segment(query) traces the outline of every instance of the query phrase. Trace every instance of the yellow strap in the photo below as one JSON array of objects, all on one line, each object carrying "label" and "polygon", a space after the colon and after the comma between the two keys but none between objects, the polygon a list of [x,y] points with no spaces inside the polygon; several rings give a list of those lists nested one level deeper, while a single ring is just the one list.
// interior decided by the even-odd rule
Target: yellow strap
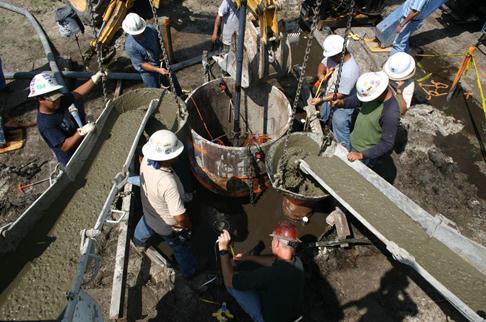
[{"label": "yellow strap", "polygon": [[484,94],[481,83],[481,81],[479,73],[476,62],[474,56],[471,58],[474,67],[476,76],[476,80],[477,84],[481,99],[481,102],[483,110],[486,119],[486,102]]},{"label": "yellow strap", "polygon": [[468,53],[464,54],[417,54],[414,56],[427,57],[455,57],[464,56]]}]

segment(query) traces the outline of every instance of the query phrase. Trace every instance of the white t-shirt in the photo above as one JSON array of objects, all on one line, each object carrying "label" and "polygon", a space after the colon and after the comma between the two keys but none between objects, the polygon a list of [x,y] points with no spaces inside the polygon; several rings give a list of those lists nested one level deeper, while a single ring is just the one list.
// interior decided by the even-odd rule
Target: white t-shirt
[{"label": "white t-shirt", "polygon": [[402,95],[406,103],[407,110],[409,107],[410,109],[412,99],[413,97],[415,85],[413,79],[409,79],[405,81],[404,87],[402,91]]},{"label": "white t-shirt", "polygon": [[231,42],[233,34],[238,32],[239,25],[238,12],[233,1],[229,0],[223,0],[219,8],[218,13],[219,16],[222,17],[222,40],[223,44],[227,45],[231,45]]},{"label": "white t-shirt", "polygon": [[[339,85],[338,92],[345,95],[349,95],[353,89],[359,77],[360,73],[359,67],[355,60],[353,56],[351,55],[350,59],[343,63],[340,82]],[[339,62],[335,62],[334,60],[325,57],[321,62],[327,69],[335,68],[333,73],[328,82],[326,93],[334,92],[334,89],[339,67]]]},{"label": "white t-shirt", "polygon": [[147,159],[143,158],[140,168],[140,179],[141,199],[144,215],[147,223],[154,231],[163,236],[168,235],[172,232],[172,226],[177,223],[174,217],[185,213],[186,210],[182,198],[184,190],[179,178],[171,168],[164,168],[156,169],[147,163]]}]

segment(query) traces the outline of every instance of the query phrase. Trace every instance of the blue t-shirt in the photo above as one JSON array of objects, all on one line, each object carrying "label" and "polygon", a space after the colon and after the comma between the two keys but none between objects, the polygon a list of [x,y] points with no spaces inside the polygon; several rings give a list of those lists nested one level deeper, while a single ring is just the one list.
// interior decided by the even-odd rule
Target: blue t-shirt
[{"label": "blue t-shirt", "polygon": [[54,114],[47,114],[43,113],[38,110],[37,117],[37,126],[41,136],[48,145],[54,152],[58,161],[62,164],[66,165],[75,151],[75,149],[64,153],[60,148],[66,139],[74,135],[78,127],[74,119],[68,111],[69,106],[74,103],[75,99],[72,93],[62,95],[59,108]]},{"label": "blue t-shirt", "polygon": [[132,35],[128,35],[125,44],[125,49],[131,61],[134,68],[139,72],[147,72],[142,69],[141,64],[147,62],[154,66],[160,67],[160,62],[161,50],[157,32],[153,26],[148,25],[144,31],[144,39],[140,40]]}]

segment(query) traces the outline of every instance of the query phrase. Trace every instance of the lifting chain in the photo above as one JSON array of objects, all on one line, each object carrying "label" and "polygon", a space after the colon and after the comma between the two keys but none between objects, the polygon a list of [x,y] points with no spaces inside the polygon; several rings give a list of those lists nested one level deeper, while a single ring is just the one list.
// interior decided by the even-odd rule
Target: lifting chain
[{"label": "lifting chain", "polygon": [[338,92],[342,74],[342,68],[344,63],[344,59],[346,52],[347,44],[350,32],[351,26],[354,10],[354,4],[355,4],[354,0],[349,1],[349,13],[346,27],[345,31],[343,48],[341,54],[338,70],[336,77],[336,83],[335,81],[333,100],[336,100]]},{"label": "lifting chain", "polygon": [[[315,31],[316,30],[319,17],[320,9],[322,0],[317,0],[313,9],[313,16],[311,28],[307,41],[306,47],[302,64],[299,78],[295,96],[293,103],[291,114],[291,120],[293,121],[295,116],[297,107],[300,99],[302,88],[303,82],[304,82],[307,64],[309,58]],[[288,149],[288,142],[292,127],[291,123],[284,138],[284,145],[283,154],[280,160],[286,160],[286,156]],[[279,162],[278,166],[278,170],[280,177],[277,182],[277,185],[283,186],[285,167],[284,162]]]},{"label": "lifting chain", "polygon": [[159,44],[161,48],[163,62],[168,72],[170,86],[170,90],[176,102],[178,110],[179,116],[181,119],[185,116],[187,112],[185,108],[180,102],[175,90],[175,86],[173,81],[172,74],[167,53],[165,47],[161,32],[160,33],[159,20],[155,6],[152,0],[148,0],[152,11],[153,17],[155,21],[155,25],[159,40]]},{"label": "lifting chain", "polygon": [[[93,41],[95,41],[95,50],[97,58],[98,67],[99,71],[104,71],[103,65],[102,63],[103,59],[102,54],[102,45],[98,42],[97,37],[96,26],[95,28],[96,22],[95,18],[94,14],[95,14],[92,2],[92,0],[89,0],[88,3],[90,12],[90,16],[93,27]],[[104,103],[106,104],[108,100],[106,77],[104,76],[103,75],[101,79],[102,83],[102,90],[104,99]]]},{"label": "lifting chain", "polygon": [[249,194],[250,204],[253,206],[256,200],[254,190],[255,186],[254,188],[255,171],[254,162],[256,162],[256,161],[251,150],[251,145],[248,145],[248,150],[250,165],[250,169],[248,177],[250,181]]}]

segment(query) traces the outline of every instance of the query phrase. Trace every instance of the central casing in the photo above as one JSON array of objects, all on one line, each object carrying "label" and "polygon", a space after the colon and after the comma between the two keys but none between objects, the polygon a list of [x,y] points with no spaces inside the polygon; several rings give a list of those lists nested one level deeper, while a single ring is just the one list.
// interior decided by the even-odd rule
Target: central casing
[{"label": "central casing", "polygon": [[199,182],[208,189],[219,194],[237,197],[242,197],[248,195],[250,191],[259,192],[268,182],[264,156],[273,143],[283,136],[289,128],[291,120],[291,107],[284,93],[274,86],[266,83],[260,83],[246,89],[242,89],[240,112],[241,143],[237,146],[233,146],[234,108],[232,98],[235,92],[234,81],[229,78],[212,80],[202,85],[193,91],[186,101],[189,114],[188,123],[191,129],[192,142],[188,143],[190,160],[192,170]]}]

